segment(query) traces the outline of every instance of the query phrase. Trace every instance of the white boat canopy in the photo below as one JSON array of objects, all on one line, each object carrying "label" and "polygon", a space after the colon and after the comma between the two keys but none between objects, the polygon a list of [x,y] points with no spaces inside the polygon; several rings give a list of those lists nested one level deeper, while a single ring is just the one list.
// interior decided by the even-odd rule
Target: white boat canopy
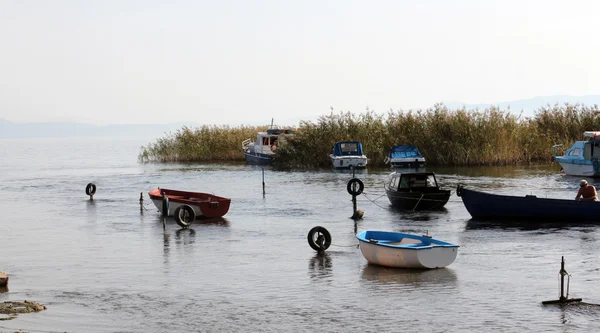
[{"label": "white boat canopy", "polygon": [[600,138],[600,131],[585,131],[583,135],[584,135],[584,138]]}]

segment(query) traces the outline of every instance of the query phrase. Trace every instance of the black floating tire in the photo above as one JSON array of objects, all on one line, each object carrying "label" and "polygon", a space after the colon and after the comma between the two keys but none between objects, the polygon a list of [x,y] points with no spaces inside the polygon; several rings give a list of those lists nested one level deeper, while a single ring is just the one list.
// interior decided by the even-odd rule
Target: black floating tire
[{"label": "black floating tire", "polygon": [[89,183],[86,187],[86,195],[94,195],[96,191],[96,185],[93,183]]},{"label": "black floating tire", "polygon": [[363,192],[364,188],[364,184],[360,179],[356,178],[352,178],[348,183],[347,185],[347,189],[348,193],[355,196],[359,195]]},{"label": "black floating tire", "polygon": [[322,252],[326,250],[331,244],[331,236],[329,232],[324,228],[320,226],[316,226],[310,230],[307,237],[309,245],[313,249],[318,252]]},{"label": "black floating tire", "polygon": [[169,209],[169,201],[168,197],[164,196],[162,199],[162,208],[161,213],[163,217],[167,217],[169,214],[168,215]]},{"label": "black floating tire", "polygon": [[182,227],[185,228],[189,227],[194,221],[196,217],[194,210],[191,206],[187,205],[180,205],[174,212],[174,217],[177,224]]}]

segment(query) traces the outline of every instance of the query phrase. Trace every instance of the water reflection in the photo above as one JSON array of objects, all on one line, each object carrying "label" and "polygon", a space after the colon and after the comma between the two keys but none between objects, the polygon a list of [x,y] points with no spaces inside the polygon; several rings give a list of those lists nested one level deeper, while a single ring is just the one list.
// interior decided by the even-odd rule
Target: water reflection
[{"label": "water reflection", "polygon": [[332,260],[328,252],[321,252],[323,253],[318,253],[310,259],[309,264],[309,274],[311,278],[317,278],[330,277],[332,274]]},{"label": "water reflection", "polygon": [[470,177],[487,177],[510,178],[520,178],[520,177],[536,175],[537,176],[542,175],[557,174],[557,168],[555,164],[542,164],[540,165],[536,165],[520,166],[516,167],[511,165],[503,166],[483,166],[479,167],[475,166],[439,167],[434,167],[435,171],[436,173],[449,174],[453,174]]},{"label": "water reflection", "polygon": [[210,225],[220,226],[224,227],[228,227],[229,226],[229,222],[226,218],[222,217],[217,217],[219,218],[211,218],[205,219],[201,218],[194,222],[195,224]]},{"label": "water reflection", "polygon": [[549,229],[565,229],[581,227],[588,227],[594,225],[600,225],[600,222],[596,222],[592,221],[588,222],[584,221],[548,220],[541,221],[531,220],[521,220],[507,219],[487,220],[471,219],[467,221],[465,228],[467,230],[494,229],[513,229],[526,230]]},{"label": "water reflection", "polygon": [[600,304],[596,304],[583,302],[571,302],[571,303],[547,305],[543,307],[552,311],[560,311],[560,314],[558,318],[560,324],[564,325],[564,332],[570,332],[577,331],[578,328],[582,328],[582,321],[593,321],[598,319],[600,315]]},{"label": "water reflection", "polygon": [[354,170],[349,168],[345,169],[333,169],[332,167],[331,171],[334,173],[339,174],[348,174],[353,176],[360,175],[365,175],[369,174],[369,170],[365,168],[358,169],[354,169]]},{"label": "water reflection", "polygon": [[445,216],[449,212],[445,207],[441,207],[429,210],[419,211],[404,210],[391,205],[390,210],[395,214],[401,215],[401,217],[409,219],[416,221],[428,221],[438,219]]},{"label": "water reflection", "polygon": [[185,245],[191,244],[195,242],[195,237],[196,233],[194,229],[190,228],[181,228],[176,231],[175,236],[178,243],[182,243]]},{"label": "water reflection", "polygon": [[86,207],[88,218],[89,221],[92,222],[96,222],[97,218],[96,204],[94,200],[87,200]]},{"label": "water reflection", "polygon": [[363,280],[374,282],[381,284],[408,284],[412,285],[429,284],[436,284],[456,281],[456,274],[450,269],[446,268],[422,270],[416,269],[412,269],[392,268],[369,264],[366,264],[363,269],[361,276]]},{"label": "water reflection", "polygon": [[170,249],[170,234],[166,232],[163,232],[163,263],[168,264],[169,255]]}]

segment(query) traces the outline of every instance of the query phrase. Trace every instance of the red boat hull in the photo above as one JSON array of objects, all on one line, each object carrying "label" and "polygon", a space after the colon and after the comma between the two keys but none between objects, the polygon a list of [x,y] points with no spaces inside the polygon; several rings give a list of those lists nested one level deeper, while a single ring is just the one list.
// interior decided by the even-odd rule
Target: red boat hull
[{"label": "red boat hull", "polygon": [[172,216],[176,208],[182,205],[190,205],[194,210],[197,217],[213,218],[224,216],[229,210],[231,199],[207,193],[182,191],[158,188],[150,191],[148,193],[155,206],[160,210],[162,209],[162,202],[163,194],[169,199],[169,216]]}]

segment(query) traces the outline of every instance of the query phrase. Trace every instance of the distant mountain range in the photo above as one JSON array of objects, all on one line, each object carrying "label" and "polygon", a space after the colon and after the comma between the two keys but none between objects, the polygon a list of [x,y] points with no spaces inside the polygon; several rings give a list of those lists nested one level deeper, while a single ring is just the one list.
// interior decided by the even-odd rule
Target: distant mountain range
[{"label": "distant mountain range", "polygon": [[157,138],[181,128],[186,125],[192,127],[198,124],[192,124],[177,123],[169,124],[128,124],[108,125],[102,126],[98,125],[69,122],[51,123],[14,123],[0,118],[0,138],[66,137],[80,137],[99,136]]},{"label": "distant mountain range", "polygon": [[467,109],[477,109],[482,110],[492,106],[496,106],[505,111],[509,106],[511,113],[519,113],[523,110],[523,116],[530,117],[535,116],[535,111],[544,106],[550,105],[553,106],[557,104],[561,106],[567,103],[571,105],[578,104],[582,104],[587,106],[600,105],[600,95],[569,96],[567,95],[557,95],[553,96],[535,97],[534,98],[488,104],[470,104],[459,102],[452,102],[444,103],[448,108],[453,109],[462,108],[463,106]]},{"label": "distant mountain range", "polygon": [[[98,125],[69,122],[51,123],[16,123],[0,118],[0,138],[61,137],[94,136],[132,137],[155,138],[161,137],[170,132],[174,132],[184,126],[196,127],[200,124],[190,123],[150,124],[132,124]],[[523,116],[532,117],[539,108],[546,105],[583,104],[589,106],[600,105],[600,95],[571,96],[565,95],[555,95],[557,96],[538,97],[527,99],[486,104],[471,104],[459,102],[451,102],[443,103],[450,109],[462,108],[483,110],[493,105],[505,111],[509,106],[512,113],[519,113],[523,110]]]}]

